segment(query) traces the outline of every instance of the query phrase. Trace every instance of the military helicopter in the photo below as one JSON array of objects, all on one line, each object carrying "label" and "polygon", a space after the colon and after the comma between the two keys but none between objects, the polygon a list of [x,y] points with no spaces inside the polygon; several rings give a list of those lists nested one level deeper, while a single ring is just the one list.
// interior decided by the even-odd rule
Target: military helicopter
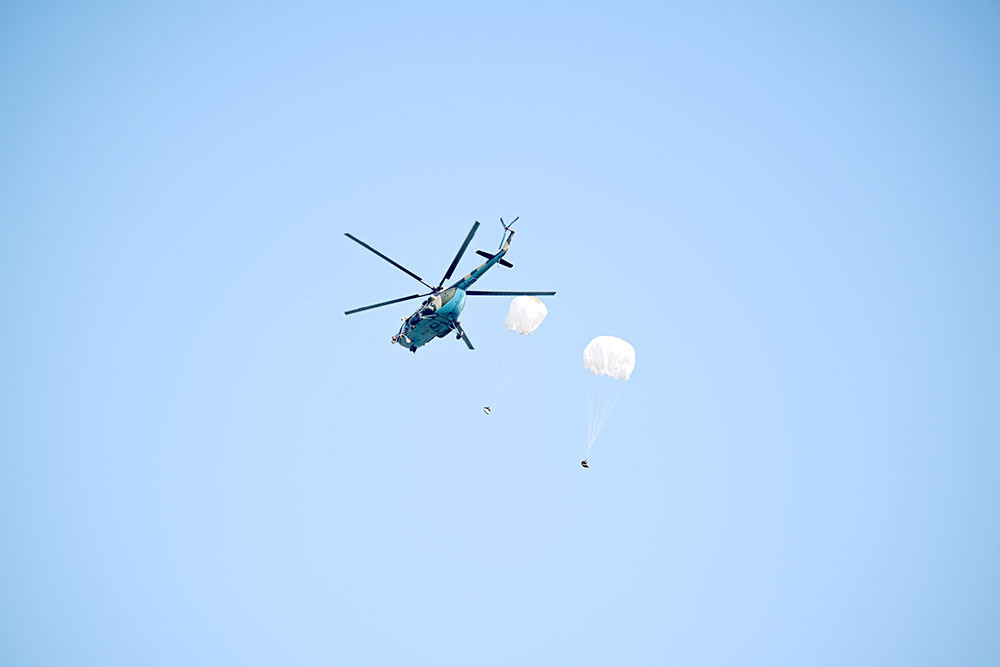
[{"label": "military helicopter", "polygon": [[508,250],[514,232],[511,228],[519,217],[508,224],[499,219],[504,230],[498,252],[494,254],[480,250],[475,252],[488,260],[448,288],[443,290],[444,283],[450,278],[480,225],[477,220],[438,285],[434,288],[419,276],[348,232],[344,234],[349,238],[417,280],[431,290],[427,293],[411,295],[346,311],[347,315],[417,298],[426,297],[419,309],[403,321],[399,331],[391,337],[391,342],[408,348],[412,353],[435,338],[442,338],[455,331],[457,340],[463,340],[470,350],[475,349],[461,325],[459,319],[467,296],[553,296],[557,292],[529,291],[479,291],[468,289],[491,268],[497,264],[512,269],[512,264],[503,259]]}]

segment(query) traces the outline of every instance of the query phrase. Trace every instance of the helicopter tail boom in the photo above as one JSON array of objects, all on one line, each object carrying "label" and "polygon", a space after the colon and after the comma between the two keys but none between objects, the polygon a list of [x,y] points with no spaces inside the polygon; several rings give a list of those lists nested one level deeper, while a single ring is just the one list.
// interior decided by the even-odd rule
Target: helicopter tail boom
[{"label": "helicopter tail boom", "polygon": [[503,261],[503,257],[508,251],[514,232],[511,228],[517,218],[509,224],[501,222],[504,228],[504,235],[499,252],[495,254],[491,254],[483,252],[477,253],[485,256],[489,256],[489,259],[455,284],[455,287],[465,290],[474,283],[493,266]]}]

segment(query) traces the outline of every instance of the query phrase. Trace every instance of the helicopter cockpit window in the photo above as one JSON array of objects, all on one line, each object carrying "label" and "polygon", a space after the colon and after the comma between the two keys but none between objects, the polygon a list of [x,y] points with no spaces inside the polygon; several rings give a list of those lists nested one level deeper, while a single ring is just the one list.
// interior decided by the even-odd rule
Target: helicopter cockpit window
[{"label": "helicopter cockpit window", "polygon": [[448,303],[454,296],[456,292],[455,288],[451,288],[441,293],[437,298],[440,300],[440,305],[437,307],[440,307]]},{"label": "helicopter cockpit window", "polygon": [[424,301],[424,306],[420,312],[425,316],[431,314],[441,307],[441,300],[439,296],[434,296]]}]

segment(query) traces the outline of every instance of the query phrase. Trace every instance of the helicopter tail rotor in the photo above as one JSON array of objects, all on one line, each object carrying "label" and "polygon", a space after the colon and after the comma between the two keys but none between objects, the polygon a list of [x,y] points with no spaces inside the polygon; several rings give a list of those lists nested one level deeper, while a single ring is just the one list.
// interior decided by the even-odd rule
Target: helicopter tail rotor
[{"label": "helicopter tail rotor", "polygon": [[500,222],[503,227],[505,231],[498,249],[502,249],[505,241],[508,239],[508,232],[512,237],[513,233],[511,228],[515,222],[520,219],[518,215],[517,217],[509,223],[504,223],[503,218],[500,218]]}]

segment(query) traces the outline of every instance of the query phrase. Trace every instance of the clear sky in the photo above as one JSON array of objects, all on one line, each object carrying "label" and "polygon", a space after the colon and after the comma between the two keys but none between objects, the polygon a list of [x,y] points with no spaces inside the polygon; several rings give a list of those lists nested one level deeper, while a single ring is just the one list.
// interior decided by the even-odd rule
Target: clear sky
[{"label": "clear sky", "polygon": [[[1000,10],[996,3],[555,3],[276,3],[6,3],[0,15],[0,665],[994,665],[1000,663],[1000,274]],[[420,285],[342,236],[349,231],[436,283],[476,218],[484,223],[470,249],[496,249],[502,217],[521,216],[505,269],[490,271],[477,288],[558,290],[536,335],[516,339],[502,327],[507,299],[470,299],[462,320],[477,350],[444,338],[413,354],[388,342],[411,303],[344,317],[346,309],[413,293]],[[628,339],[638,352],[635,370],[585,469],[583,346],[602,333]],[[490,417],[481,412],[502,363],[508,371]]]}]

